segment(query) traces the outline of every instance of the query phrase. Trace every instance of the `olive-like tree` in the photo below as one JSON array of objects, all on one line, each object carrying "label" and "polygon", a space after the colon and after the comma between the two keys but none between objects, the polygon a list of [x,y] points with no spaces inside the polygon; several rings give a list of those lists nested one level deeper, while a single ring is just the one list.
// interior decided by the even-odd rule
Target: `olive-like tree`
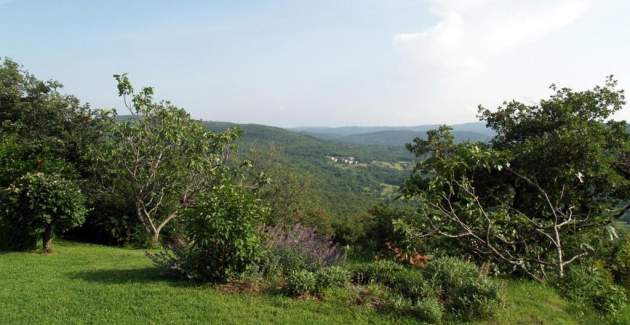
[{"label": "olive-like tree", "polygon": [[30,238],[34,241],[38,234],[42,237],[43,253],[51,253],[53,249],[52,242],[55,232],[63,232],[84,223],[87,211],[85,204],[86,199],[77,184],[58,175],[37,172],[26,174],[15,181],[12,185],[7,188],[2,205],[5,211],[9,212],[9,221],[15,230],[22,233],[22,238]]},{"label": "olive-like tree", "polygon": [[630,139],[626,123],[612,120],[611,116],[624,107],[624,92],[616,88],[617,83],[610,77],[604,86],[585,91],[552,88],[555,94],[535,105],[528,105],[514,101],[505,104],[494,111],[480,108],[480,116],[497,134],[489,144],[475,143],[455,144],[447,126],[430,132],[427,140],[417,139],[407,147],[418,156],[429,158],[419,162],[403,190],[407,196],[419,199],[422,222],[415,230],[418,236],[436,235],[458,239],[457,243],[481,259],[494,261],[508,270],[517,270],[539,280],[544,279],[549,270],[563,278],[567,266],[590,253],[590,246],[608,234],[614,237],[613,221],[629,210],[630,182],[627,171],[627,158],[630,151]]},{"label": "olive-like tree", "polygon": [[118,91],[131,115],[128,119],[118,118],[112,122],[106,135],[107,141],[95,148],[94,152],[104,164],[102,169],[110,180],[109,185],[117,183],[118,187],[110,187],[111,192],[129,196],[135,204],[137,216],[152,240],[152,244],[158,244],[161,230],[179,216],[182,209],[191,205],[199,194],[211,187],[217,176],[223,170],[232,142],[238,135],[238,130],[229,130],[222,132],[213,132],[205,128],[203,124],[191,118],[186,111],[173,105],[167,101],[153,101],[153,89],[148,87],[135,92],[126,74],[114,76],[118,83]]}]

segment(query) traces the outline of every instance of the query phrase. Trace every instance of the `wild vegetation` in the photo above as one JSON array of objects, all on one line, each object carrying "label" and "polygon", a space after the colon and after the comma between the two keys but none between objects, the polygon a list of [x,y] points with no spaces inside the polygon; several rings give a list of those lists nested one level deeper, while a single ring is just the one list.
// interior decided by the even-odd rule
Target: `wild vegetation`
[{"label": "wild vegetation", "polygon": [[[553,87],[555,94],[532,105],[509,101],[495,110],[479,109],[479,117],[491,129],[489,141],[459,141],[448,126],[440,127],[410,141],[407,150],[380,145],[345,144],[280,129],[198,121],[168,101],[155,101],[152,87],[135,90],[126,74],[115,75],[119,96],[131,115],[120,115],[114,110],[96,110],[61,92],[60,82],[39,80],[7,58],[0,68],[0,249],[14,252],[0,254],[0,287],[1,322],[17,323],[100,322],[269,322],[480,323],[629,322],[627,300],[630,271],[630,232],[618,221],[630,210],[629,136],[627,123],[611,119],[625,104],[624,94],[611,77],[603,85],[584,91]],[[104,247],[65,240],[78,240],[110,245],[135,245],[136,249]],[[335,164],[331,157],[353,157],[356,164]],[[32,250],[41,239],[43,257]],[[53,251],[52,238],[64,238]]]}]

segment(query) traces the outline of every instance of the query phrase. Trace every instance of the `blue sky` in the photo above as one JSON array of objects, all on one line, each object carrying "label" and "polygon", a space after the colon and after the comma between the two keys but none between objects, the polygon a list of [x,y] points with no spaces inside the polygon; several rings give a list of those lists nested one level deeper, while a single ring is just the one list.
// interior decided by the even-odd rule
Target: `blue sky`
[{"label": "blue sky", "polygon": [[[504,100],[513,98],[529,102],[549,94],[548,85],[553,82],[576,88],[590,87],[603,81],[606,75],[615,74],[623,86],[630,85],[630,23],[626,22],[630,7],[628,1],[562,0],[406,0],[162,1],[104,1],[0,0],[0,55],[13,58],[42,79],[56,78],[64,83],[66,91],[99,108],[123,106],[116,96],[112,73],[128,72],[136,86],[154,85],[158,96],[185,108],[195,117],[211,120],[258,123],[282,126],[407,125],[474,121],[477,104],[494,107]],[[617,117],[630,120],[630,113],[624,112]]]}]

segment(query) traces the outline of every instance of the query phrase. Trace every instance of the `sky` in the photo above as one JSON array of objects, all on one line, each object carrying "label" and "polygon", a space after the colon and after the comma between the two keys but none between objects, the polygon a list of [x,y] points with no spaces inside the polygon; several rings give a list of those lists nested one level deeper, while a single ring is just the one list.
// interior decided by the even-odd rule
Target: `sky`
[{"label": "sky", "polygon": [[[494,108],[511,98],[532,104],[552,93],[548,86],[552,83],[576,89],[586,89],[602,83],[607,75],[614,74],[622,87],[630,86],[630,1],[620,0],[253,0],[176,1],[144,0],[123,1],[0,0],[0,56],[10,57],[41,79],[57,79],[65,85],[64,92],[73,94],[97,108],[123,108],[112,75],[127,72],[136,87],[153,86],[159,99],[168,99],[200,119],[281,126],[412,125],[476,121],[477,105]],[[630,120],[630,106],[615,117]]]}]

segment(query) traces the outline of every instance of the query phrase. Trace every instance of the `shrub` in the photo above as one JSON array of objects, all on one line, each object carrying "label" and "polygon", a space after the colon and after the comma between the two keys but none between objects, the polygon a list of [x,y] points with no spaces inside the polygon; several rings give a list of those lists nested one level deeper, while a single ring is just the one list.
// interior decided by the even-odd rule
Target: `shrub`
[{"label": "shrub", "polygon": [[405,269],[400,271],[393,273],[391,277],[384,279],[383,284],[390,288],[397,293],[412,300],[413,302],[417,302],[423,299],[436,296],[436,291],[432,285],[425,278],[421,271],[410,269]]},{"label": "shrub", "polygon": [[590,305],[603,315],[607,315],[616,316],[627,302],[626,294],[623,288],[614,284],[611,274],[605,269],[591,266],[577,265],[570,269],[565,276],[560,282],[560,290],[562,294],[572,300]]},{"label": "shrub", "polygon": [[392,280],[397,272],[402,272],[405,268],[401,265],[395,262],[388,260],[380,260],[375,262],[358,264],[351,267],[352,273],[352,279],[355,283],[362,284],[366,284],[373,282],[384,283]]},{"label": "shrub", "polygon": [[266,245],[270,252],[265,267],[268,272],[276,270],[286,275],[294,271],[305,269],[312,271],[319,269],[319,268],[341,264],[345,259],[345,254],[344,250],[333,242],[329,237],[320,234],[314,229],[297,224],[288,229],[280,226],[276,226],[272,228],[268,228],[266,232]]},{"label": "shrub", "polygon": [[444,301],[446,309],[456,316],[465,319],[470,319],[485,318],[493,316],[496,312],[501,301],[501,291],[499,285],[485,277],[480,277],[478,268],[472,263],[453,257],[443,257],[436,259],[430,263],[425,271],[427,279],[433,282],[438,288],[441,300]]},{"label": "shrub", "polygon": [[609,261],[607,266],[611,271],[614,277],[616,282],[621,285],[627,289],[630,289],[630,234],[624,232],[624,235],[616,244],[611,253],[610,261]]},{"label": "shrub", "polygon": [[224,184],[203,195],[196,206],[186,211],[184,218],[183,236],[188,239],[190,244],[179,244],[177,249],[172,245],[165,248],[166,252],[151,257],[158,266],[170,271],[179,270],[180,274],[188,278],[204,281],[220,282],[239,275],[256,267],[262,256],[262,238],[257,232],[262,221],[266,219],[268,210],[254,195],[237,186],[230,184]]},{"label": "shrub", "polygon": [[397,263],[387,260],[381,260],[375,262],[355,265],[352,270],[352,277],[354,282],[360,284],[366,284],[371,282],[380,283],[391,289],[394,292],[415,302],[424,298],[433,296],[437,293],[430,283],[425,279],[421,271],[407,268]]},{"label": "shrub", "polygon": [[15,221],[19,220],[12,212],[8,212],[5,210],[0,213],[0,251],[25,251],[34,249],[36,246],[38,238],[37,234],[31,231],[25,231],[25,228],[20,227],[20,223]]},{"label": "shrub", "polygon": [[412,304],[411,310],[416,317],[428,323],[432,324],[436,324],[441,322],[444,315],[444,307],[435,297],[430,297],[417,301],[413,306]]},{"label": "shrub", "polygon": [[343,287],[347,285],[350,279],[350,273],[345,269],[341,267],[337,266],[322,268],[315,273],[316,279],[317,291],[320,292],[324,289],[331,288],[338,288]]},{"label": "shrub", "polygon": [[277,250],[268,251],[264,265],[264,272],[268,275],[287,275],[294,271],[304,270],[315,271],[318,267],[306,256],[296,249],[275,249]]},{"label": "shrub", "polygon": [[16,241],[8,246],[14,249],[27,249],[35,246],[38,233],[42,237],[44,253],[52,252],[52,242],[55,232],[62,232],[82,224],[84,222],[87,211],[85,204],[86,198],[75,183],[55,174],[38,173],[29,173],[17,179],[7,190],[3,198],[2,205],[4,223],[8,224],[11,230],[10,239]]},{"label": "shrub", "polygon": [[286,288],[287,292],[291,295],[297,296],[312,293],[317,290],[317,278],[315,273],[305,270],[300,270],[298,271],[294,271],[289,274],[286,280]]}]

